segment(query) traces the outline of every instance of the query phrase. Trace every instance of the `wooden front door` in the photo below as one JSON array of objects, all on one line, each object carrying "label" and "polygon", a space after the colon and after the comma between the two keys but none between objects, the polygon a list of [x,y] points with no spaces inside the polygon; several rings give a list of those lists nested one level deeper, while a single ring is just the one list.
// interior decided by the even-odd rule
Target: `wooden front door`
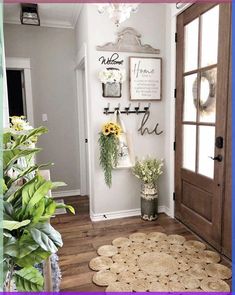
[{"label": "wooden front door", "polygon": [[216,248],[221,251],[222,210],[225,186],[225,169],[227,116],[230,46],[231,4],[200,4],[192,5],[177,17],[177,43],[176,96],[176,131],[175,135],[176,141],[175,168],[175,217],[181,221]]}]

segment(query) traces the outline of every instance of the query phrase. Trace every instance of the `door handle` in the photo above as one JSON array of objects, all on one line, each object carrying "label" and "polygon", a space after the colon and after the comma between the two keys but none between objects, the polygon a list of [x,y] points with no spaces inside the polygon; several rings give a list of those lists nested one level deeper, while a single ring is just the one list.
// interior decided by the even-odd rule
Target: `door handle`
[{"label": "door handle", "polygon": [[215,161],[222,162],[223,158],[222,155],[218,154],[220,155],[218,155],[215,157],[208,157]]}]

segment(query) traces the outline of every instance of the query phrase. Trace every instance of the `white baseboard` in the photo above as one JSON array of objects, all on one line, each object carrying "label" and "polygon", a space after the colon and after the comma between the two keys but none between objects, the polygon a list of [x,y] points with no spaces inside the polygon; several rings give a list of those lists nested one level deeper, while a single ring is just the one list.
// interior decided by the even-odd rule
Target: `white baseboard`
[{"label": "white baseboard", "polygon": [[60,191],[52,192],[52,196],[53,198],[66,197],[75,196],[80,195],[80,189],[78,189],[74,190]]},{"label": "white baseboard", "polygon": [[[92,212],[90,212],[90,217],[93,222],[115,219],[128,217],[139,216],[140,216],[141,211],[140,208],[136,208],[138,209],[124,210],[111,212],[101,213],[96,214]],[[164,213],[168,215],[170,215],[169,212],[170,212],[169,208],[168,208],[164,206],[159,206],[158,208],[158,212],[160,213]]]}]

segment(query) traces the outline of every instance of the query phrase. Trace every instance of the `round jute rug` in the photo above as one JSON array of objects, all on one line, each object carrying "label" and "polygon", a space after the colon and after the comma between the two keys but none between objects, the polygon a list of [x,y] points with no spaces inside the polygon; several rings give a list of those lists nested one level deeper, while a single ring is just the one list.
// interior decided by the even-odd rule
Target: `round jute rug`
[{"label": "round jute rug", "polygon": [[99,256],[92,259],[89,264],[89,267],[96,272],[93,277],[93,282],[99,286],[106,286],[106,292],[147,292],[167,291],[178,292],[183,291],[230,292],[230,286],[224,281],[230,279],[232,274],[230,269],[220,263],[220,254],[206,249],[206,245],[201,242],[192,240],[186,241],[184,237],[179,235],[168,235],[158,232],[147,233],[132,233],[129,237],[120,237],[112,241],[112,245],[104,245],[98,248],[97,252]]}]

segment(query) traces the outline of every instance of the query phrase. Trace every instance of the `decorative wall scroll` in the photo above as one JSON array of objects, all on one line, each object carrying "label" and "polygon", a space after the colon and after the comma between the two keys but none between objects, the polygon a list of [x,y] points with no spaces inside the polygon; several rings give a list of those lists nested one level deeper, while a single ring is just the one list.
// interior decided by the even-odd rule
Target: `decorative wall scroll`
[{"label": "decorative wall scroll", "polygon": [[134,29],[130,27],[127,27],[118,33],[118,38],[116,42],[114,43],[110,42],[105,44],[102,46],[98,46],[96,47],[98,51],[102,51],[123,52],[134,52],[138,53],[155,54],[159,54],[160,50],[153,47],[147,44],[142,45],[141,40],[141,34],[140,34]]},{"label": "decorative wall scroll", "polygon": [[157,101],[162,99],[161,79],[162,63],[162,59],[155,57],[130,57],[130,100],[152,100]]}]

